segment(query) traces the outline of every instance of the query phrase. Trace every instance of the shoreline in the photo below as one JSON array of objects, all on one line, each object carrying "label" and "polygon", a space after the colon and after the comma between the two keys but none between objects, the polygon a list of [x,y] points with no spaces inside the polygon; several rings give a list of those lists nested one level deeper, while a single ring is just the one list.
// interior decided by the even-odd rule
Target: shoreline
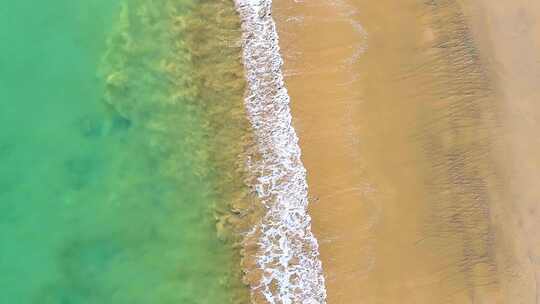
[{"label": "shoreline", "polygon": [[[284,0],[275,0],[273,14],[276,19],[284,61],[284,72],[292,103],[293,124],[298,131],[303,160],[307,169],[310,196],[315,202],[308,208],[313,220],[313,230],[319,242],[324,273],[326,279],[329,303],[355,303],[361,299],[358,286],[373,267],[372,246],[367,236],[380,219],[380,211],[373,198],[374,189],[368,180],[362,176],[364,166],[361,154],[362,139],[357,136],[361,115],[354,106],[361,96],[351,88],[358,83],[358,74],[353,72],[357,62],[368,48],[368,34],[357,20],[358,11],[343,1],[326,2],[322,1],[299,2]],[[366,205],[357,204],[357,200],[366,200]]]},{"label": "shoreline", "polygon": [[306,172],[300,158],[300,150],[297,137],[291,122],[291,116],[289,108],[289,97],[284,86],[281,70],[282,61],[278,44],[278,37],[271,14],[272,1],[236,0],[235,5],[242,21],[243,39],[243,54],[247,86],[245,96],[245,103],[247,114],[252,126],[258,157],[248,159],[248,167],[257,176],[252,186],[266,210],[260,221],[247,236],[244,242],[244,257],[243,266],[246,273],[244,279],[252,288],[252,303],[325,303],[326,295],[317,241],[311,232],[310,218],[307,212],[308,198],[307,193]]}]

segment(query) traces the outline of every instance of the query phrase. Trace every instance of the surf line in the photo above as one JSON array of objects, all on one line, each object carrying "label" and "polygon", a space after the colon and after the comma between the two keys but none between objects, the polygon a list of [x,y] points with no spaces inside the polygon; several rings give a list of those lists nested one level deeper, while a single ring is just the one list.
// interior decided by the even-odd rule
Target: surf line
[{"label": "surf line", "polygon": [[311,230],[311,218],[307,212],[308,200],[308,192],[305,169],[301,160],[301,154],[297,135],[292,125],[292,118],[289,105],[290,99],[284,83],[281,67],[283,63],[278,43],[278,36],[275,23],[271,15],[272,0],[234,0],[242,23],[242,39],[244,68],[247,84],[244,101],[248,118],[252,125],[259,157],[248,161],[248,166],[258,173],[253,186],[266,211],[261,220],[250,233],[256,240],[255,266],[260,273],[255,282],[250,282],[253,303],[257,303],[261,300],[272,304],[279,303],[290,304],[294,303],[313,304],[326,303],[325,281],[320,260],[318,243]]}]

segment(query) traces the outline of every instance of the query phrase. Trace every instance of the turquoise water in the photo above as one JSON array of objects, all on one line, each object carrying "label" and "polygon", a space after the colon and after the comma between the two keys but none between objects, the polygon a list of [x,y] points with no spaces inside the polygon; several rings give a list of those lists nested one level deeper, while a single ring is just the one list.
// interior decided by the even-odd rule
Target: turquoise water
[{"label": "turquoise water", "polygon": [[129,1],[129,7],[112,0],[75,1],[71,0],[34,1],[21,0],[5,2],[0,9],[0,246],[0,303],[18,304],[139,303],[232,303],[234,296],[230,289],[239,283],[230,282],[235,252],[217,238],[212,208],[219,199],[207,175],[213,173],[205,144],[209,136],[204,111],[194,100],[193,88],[184,80],[181,85],[164,72],[171,53],[177,54],[175,75],[189,74],[188,66],[182,66],[191,56],[172,51],[170,27],[170,11],[161,11],[166,6],[180,16],[191,10],[185,2],[169,6],[175,1]]}]

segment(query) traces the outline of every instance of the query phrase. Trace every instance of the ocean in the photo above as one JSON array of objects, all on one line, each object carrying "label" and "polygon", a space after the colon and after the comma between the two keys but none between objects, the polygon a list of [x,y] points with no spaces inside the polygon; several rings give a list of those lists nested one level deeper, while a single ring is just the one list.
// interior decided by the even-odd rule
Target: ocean
[{"label": "ocean", "polygon": [[254,206],[254,200],[244,182],[245,169],[240,157],[250,146],[250,130],[243,106],[244,81],[241,55],[239,21],[232,2],[111,0],[81,1],[66,0],[36,1],[21,0],[5,3],[0,10],[0,144],[0,290],[0,303],[40,304],[119,303],[246,303],[249,296],[248,289],[241,280],[239,241],[251,224],[242,219]]}]

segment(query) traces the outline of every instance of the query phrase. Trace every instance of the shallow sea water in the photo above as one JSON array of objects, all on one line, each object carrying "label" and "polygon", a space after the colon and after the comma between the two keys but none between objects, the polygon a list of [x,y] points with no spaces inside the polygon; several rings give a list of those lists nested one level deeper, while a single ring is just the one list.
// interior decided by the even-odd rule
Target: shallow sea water
[{"label": "shallow sea water", "polygon": [[[247,292],[239,280],[236,249],[216,233],[215,207],[233,195],[219,193],[225,182],[216,183],[222,173],[219,166],[232,165],[236,147],[224,148],[220,159],[213,154],[216,142],[227,141],[245,131],[245,124],[240,118],[224,126],[232,131],[222,131],[220,140],[209,139],[210,129],[214,126],[209,110],[226,120],[228,114],[221,113],[210,103],[199,102],[202,97],[207,101],[213,98],[200,93],[204,88],[192,78],[184,79],[178,75],[191,75],[194,56],[177,36],[186,37],[186,44],[198,44],[186,31],[203,15],[188,17],[191,11],[204,4],[175,1],[84,1],[58,0],[41,2],[22,0],[5,3],[0,10],[0,209],[0,303],[42,304],[115,303],[237,303],[245,300]],[[222,99],[241,100],[242,84],[223,89]],[[204,63],[224,65],[230,53]],[[241,190],[234,174],[228,174],[227,182]]]}]

